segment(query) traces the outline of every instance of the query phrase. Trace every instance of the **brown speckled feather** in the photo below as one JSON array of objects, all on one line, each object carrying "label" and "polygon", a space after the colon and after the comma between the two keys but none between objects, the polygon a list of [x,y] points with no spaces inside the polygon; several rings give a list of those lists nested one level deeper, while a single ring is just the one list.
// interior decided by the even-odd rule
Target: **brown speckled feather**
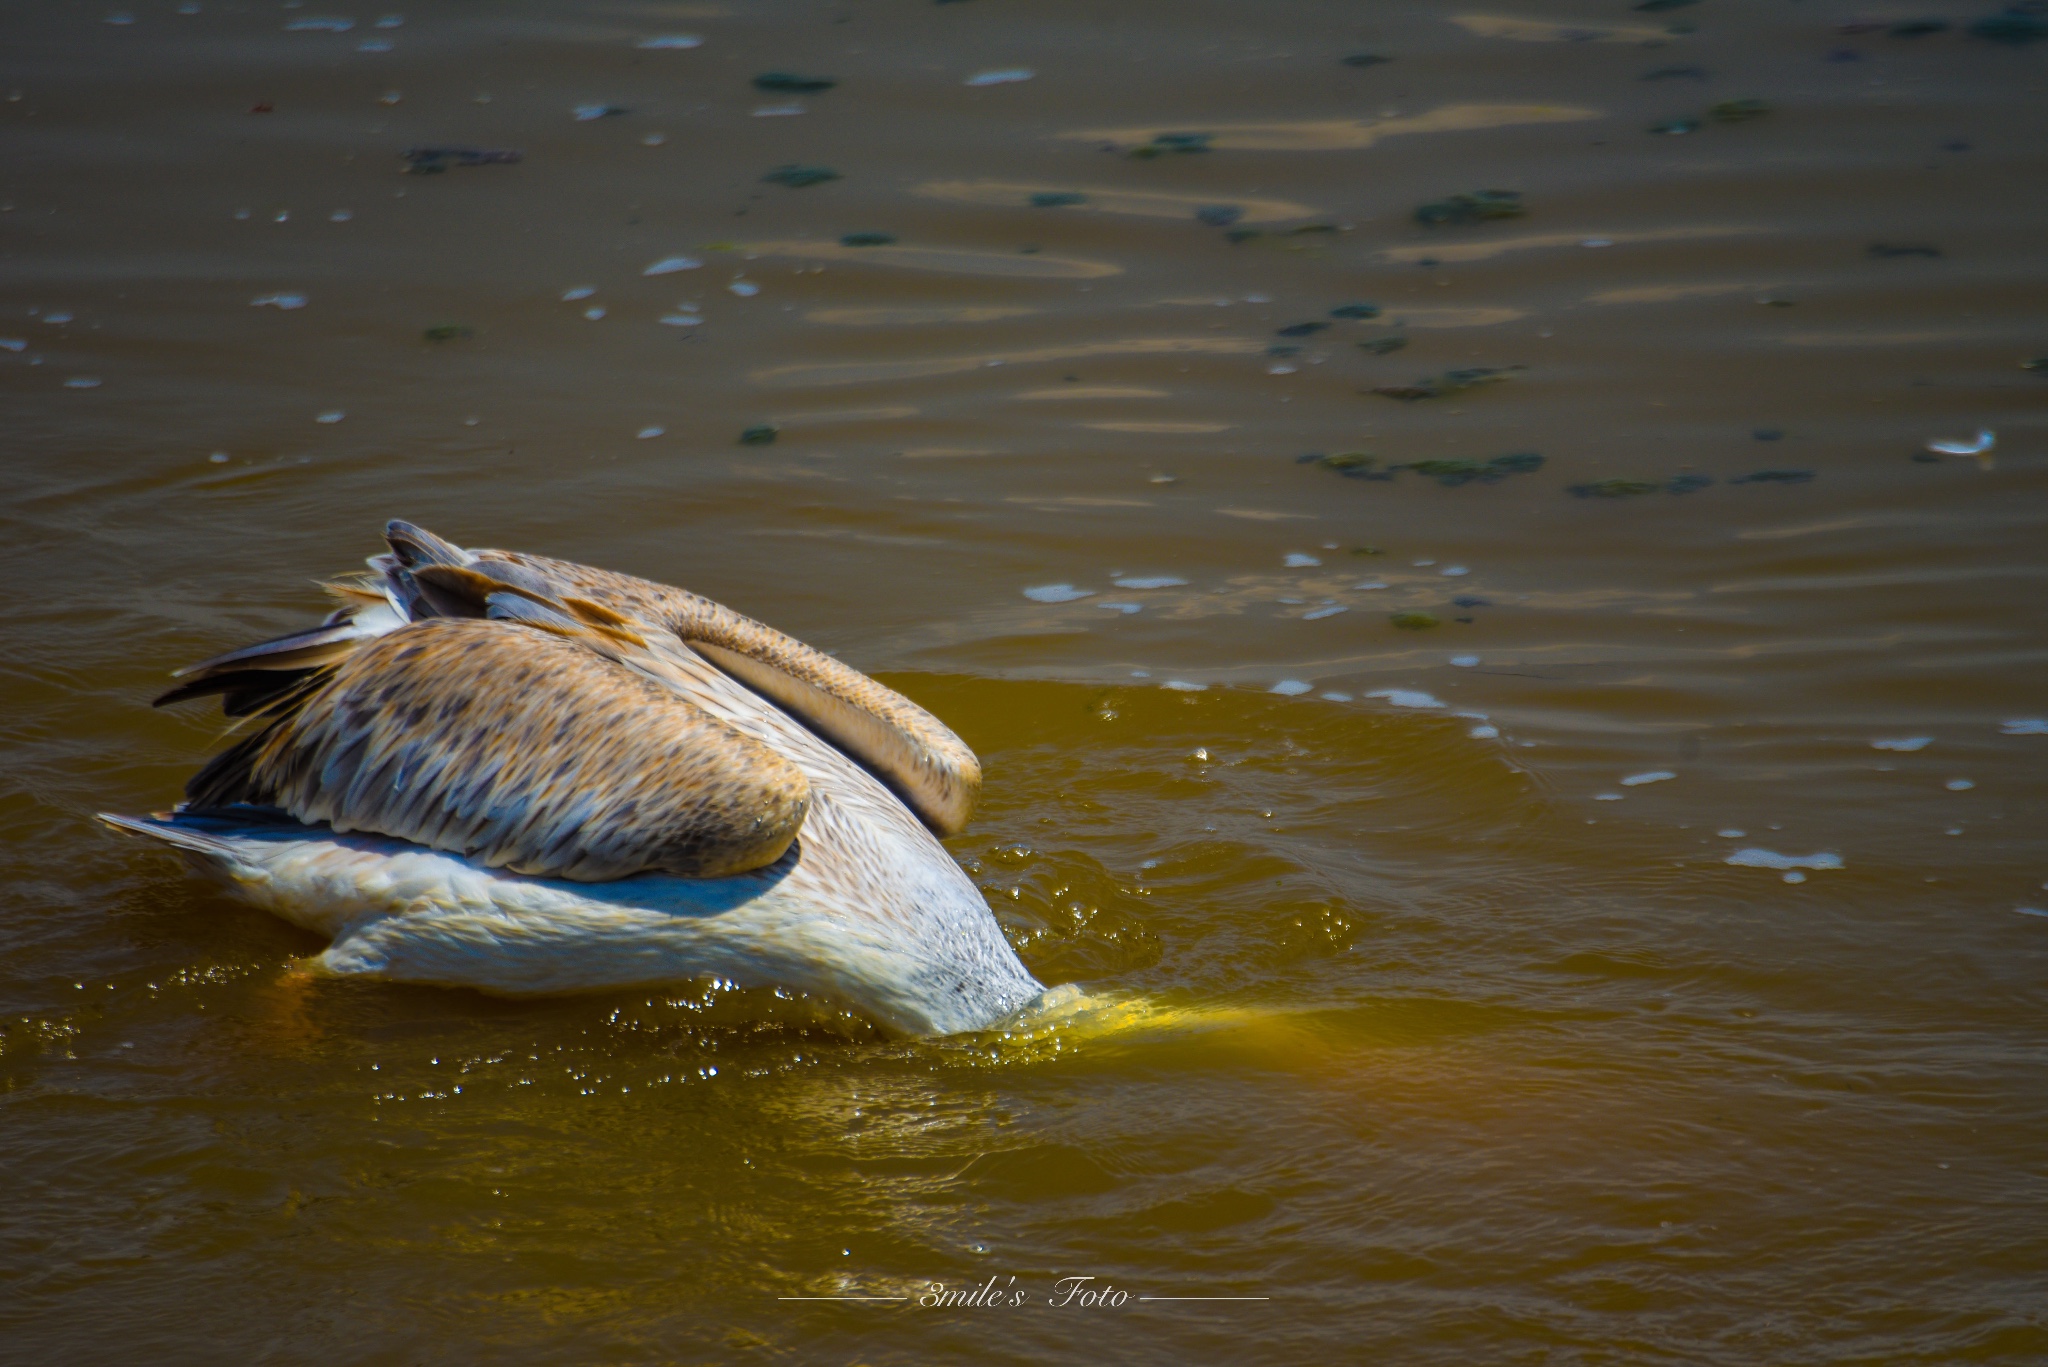
[{"label": "brown speckled feather", "polygon": [[493,550],[470,551],[469,568],[562,601],[575,598],[613,610],[645,628],[669,630],[725,672],[784,708],[890,785],[923,820],[941,835],[953,835],[966,826],[981,785],[981,767],[971,749],[931,713],[875,680],[781,632],[694,593],[627,575],[540,556]]},{"label": "brown speckled feather", "polygon": [[508,621],[442,617],[409,623],[361,645],[312,685],[291,710],[265,730],[219,756],[187,786],[188,800],[199,809],[246,803],[279,807],[302,821],[401,838],[521,873],[597,882],[655,870],[715,878],[765,866],[787,850],[807,812],[809,784],[795,765],[627,664],[617,634]]}]

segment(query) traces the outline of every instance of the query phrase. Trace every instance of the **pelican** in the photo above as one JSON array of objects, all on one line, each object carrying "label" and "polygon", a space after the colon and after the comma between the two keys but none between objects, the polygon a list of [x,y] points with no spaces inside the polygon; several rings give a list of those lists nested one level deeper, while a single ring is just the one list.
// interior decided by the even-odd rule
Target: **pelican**
[{"label": "pelican", "polygon": [[461,548],[407,522],[391,521],[369,576],[325,585],[340,605],[319,625],[181,669],[158,705],[215,694],[253,729],[196,773],[175,810],[142,818],[103,814],[110,827],[167,843],[247,901],[331,942],[307,967],[317,973],[532,996],[705,979],[817,993],[904,1035],[941,1035],[988,1028],[1049,996],[1011,950],[978,890],[937,840],[964,827],[982,781],[977,757],[944,724],[902,695],[786,635],[688,591],[539,555]]}]

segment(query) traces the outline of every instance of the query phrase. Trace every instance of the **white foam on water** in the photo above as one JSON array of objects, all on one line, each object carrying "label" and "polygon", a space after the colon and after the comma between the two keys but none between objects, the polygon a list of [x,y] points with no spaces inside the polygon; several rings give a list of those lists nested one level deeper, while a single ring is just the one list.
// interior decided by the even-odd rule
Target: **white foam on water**
[{"label": "white foam on water", "polygon": [[741,297],[751,297],[760,293],[760,286],[754,282],[743,280],[734,280],[726,286],[730,292]]},{"label": "white foam on water", "polygon": [[566,290],[560,295],[561,301],[570,302],[591,297],[597,292],[596,287],[592,286],[576,286]]},{"label": "white foam on water", "polygon": [[604,306],[597,305],[584,309],[583,316],[587,319],[593,321],[600,320],[606,316],[607,310]]},{"label": "white foam on water", "polygon": [[1594,795],[1593,800],[1603,802],[1624,800],[1625,795],[1618,793],[1603,793]]},{"label": "white foam on water", "polygon": [[1448,662],[1452,666],[1464,668],[1470,668],[1478,666],[1481,662],[1481,656],[1465,654],[1451,657]]},{"label": "white foam on water", "polygon": [[1273,685],[1269,692],[1285,696],[1298,696],[1312,691],[1313,685],[1305,681],[1288,679],[1280,681]]},{"label": "white foam on water", "polygon": [[658,321],[665,325],[680,327],[688,327],[700,325],[706,320],[700,315],[690,314],[668,314],[660,317]]},{"label": "white foam on water", "polygon": [[97,377],[80,376],[71,378],[64,381],[64,387],[72,389],[93,389],[101,386],[103,382],[101,378]]},{"label": "white foam on water", "polygon": [[1795,870],[1786,872],[1782,876],[1782,881],[1789,884],[1797,884],[1805,882],[1808,876],[1803,872]]},{"label": "white foam on water", "polygon": [[1931,440],[1926,443],[1926,449],[1934,453],[1954,455],[1978,455],[1991,451],[1996,445],[1996,435],[1991,429],[1979,429],[1974,439],[1947,439]]},{"label": "white foam on water", "polygon": [[1317,567],[1321,565],[1321,560],[1314,556],[1302,553],[1288,553],[1285,557],[1283,562],[1286,567],[1295,568]]},{"label": "white foam on water", "polygon": [[1384,581],[1364,581],[1353,586],[1355,590],[1364,591],[1383,590],[1391,587]]},{"label": "white foam on water", "polygon": [[1619,781],[1623,787],[1633,787],[1675,779],[1678,775],[1672,771],[1663,771],[1649,771],[1625,777]]},{"label": "white foam on water", "polygon": [[1738,839],[1746,837],[1746,831],[1733,827],[1720,830],[1716,833],[1720,838],[1729,839]]},{"label": "white foam on water", "polygon": [[1957,792],[1970,790],[1976,786],[1972,780],[1961,778],[1947,780],[1944,786],[1948,791]]},{"label": "white foam on water", "polygon": [[1346,612],[1348,608],[1343,605],[1333,605],[1315,609],[1303,614],[1300,620],[1311,621],[1326,618]]},{"label": "white foam on water", "polygon": [[643,270],[643,276],[657,276],[697,269],[703,265],[702,261],[696,258],[684,255],[677,255],[664,258],[651,264]]},{"label": "white foam on water", "polygon": [[1490,724],[1481,724],[1468,729],[1468,737],[1476,739],[1490,739],[1497,738],[1500,734],[1498,728]]},{"label": "white foam on water", "polygon": [[1468,575],[1470,571],[1468,567],[1460,565],[1452,565],[1440,571],[1441,576],[1456,577]]},{"label": "white foam on water", "polygon": [[1135,577],[1119,578],[1113,581],[1117,587],[1133,590],[1143,590],[1182,586],[1190,582],[1182,577],[1168,576]]},{"label": "white foam on water", "polygon": [[1181,680],[1167,680],[1162,683],[1161,687],[1168,690],[1184,692],[1198,692],[1207,691],[1208,684]]},{"label": "white foam on water", "polygon": [[293,293],[280,293],[257,297],[251,300],[251,307],[275,307],[285,312],[305,307],[308,301],[306,295]]},{"label": "white foam on water", "polygon": [[2038,718],[2005,719],[2001,724],[2001,735],[2048,735],[2048,719]]},{"label": "white foam on water", "polygon": [[701,46],[704,40],[698,35],[684,34],[655,35],[641,39],[635,44],[636,48],[643,50],[688,50]]},{"label": "white foam on water", "polygon": [[1804,869],[1821,870],[1838,870],[1847,867],[1839,855],[1825,852],[1801,856],[1780,854],[1766,849],[1752,847],[1738,850],[1726,857],[1724,861],[1727,865],[1778,870]]},{"label": "white foam on water", "polygon": [[657,438],[665,434],[665,428],[658,426],[651,426],[640,429],[636,434],[637,438],[643,440]]},{"label": "white foam on water", "polygon": [[346,415],[344,411],[338,410],[332,410],[316,415],[314,421],[321,424],[331,425],[343,421]]},{"label": "white foam on water", "polygon": [[967,78],[963,84],[972,87],[983,87],[1027,81],[1034,77],[1035,73],[1032,69],[1020,67],[990,70],[978,73]]},{"label": "white foam on water", "polygon": [[1908,753],[1920,750],[1932,742],[1932,737],[1917,737],[1890,739],[1878,739],[1870,742],[1871,748],[1884,751],[1904,752]]},{"label": "white foam on water", "polygon": [[1353,700],[1352,695],[1348,693],[1336,691],[1329,691],[1318,695],[1324,700],[1340,703],[1347,703]]},{"label": "white foam on water", "polygon": [[1094,591],[1078,588],[1069,583],[1057,583],[1024,588],[1022,592],[1027,599],[1037,602],[1050,604],[1070,602],[1094,596]]},{"label": "white foam on water", "polygon": [[2014,909],[2016,913],[2035,917],[2048,918],[2048,910],[2022,906]]},{"label": "white foam on water", "polygon": [[1383,699],[1398,707],[1426,709],[1442,708],[1447,705],[1429,693],[1419,690],[1384,689],[1367,692],[1366,698]]},{"label": "white foam on water", "polygon": [[1116,611],[1125,615],[1135,614],[1142,610],[1142,605],[1135,603],[1105,601],[1095,605],[1099,608]]}]

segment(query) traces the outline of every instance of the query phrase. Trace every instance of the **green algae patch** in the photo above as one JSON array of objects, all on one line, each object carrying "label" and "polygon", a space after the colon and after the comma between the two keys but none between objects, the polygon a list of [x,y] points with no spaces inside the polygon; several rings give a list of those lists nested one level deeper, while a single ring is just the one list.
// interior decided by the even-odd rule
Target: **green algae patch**
[{"label": "green algae patch", "polygon": [[1425,378],[1412,385],[1375,386],[1370,393],[1406,402],[1443,398],[1510,378],[1511,372],[1526,369],[1521,364],[1504,367],[1472,367],[1449,370],[1438,376]]},{"label": "green algae patch", "polygon": [[1744,98],[1719,102],[1709,107],[1708,116],[1716,122],[1729,123],[1745,122],[1769,114],[1773,108],[1767,101],[1753,98]]},{"label": "green algae patch", "polygon": [[1641,496],[1659,493],[1664,487],[1661,482],[1613,478],[1568,486],[1570,491],[1575,497],[1615,499]]},{"label": "green algae patch", "polygon": [[779,166],[766,173],[762,178],[762,182],[783,185],[790,188],[802,188],[843,178],[837,171],[825,166],[810,166],[792,163]]},{"label": "green algae patch", "polygon": [[1526,213],[1520,192],[1488,189],[1454,195],[1418,206],[1413,215],[1416,221],[1426,226],[1439,226],[1520,217]]},{"label": "green algae patch", "polygon": [[1204,153],[1211,151],[1215,135],[1199,132],[1169,132],[1155,135],[1151,142],[1133,149],[1129,155],[1138,159],[1153,159],[1164,155]]},{"label": "green algae patch", "polygon": [[1501,455],[1484,461],[1460,459],[1434,459],[1412,462],[1389,467],[1390,471],[1408,470],[1435,480],[1444,487],[1457,487],[1472,483],[1498,483],[1512,475],[1532,473],[1543,467],[1544,457],[1538,453],[1522,452]]},{"label": "green algae patch", "polygon": [[755,88],[764,92],[814,94],[833,89],[839,82],[833,78],[810,76],[780,71],[772,71],[757,74],[751,81]]},{"label": "green algae patch", "polygon": [[1434,480],[1445,487],[1458,487],[1474,483],[1495,484],[1513,475],[1534,473],[1543,467],[1546,458],[1535,452],[1508,453],[1485,460],[1453,459],[1430,459],[1381,465],[1373,452],[1350,451],[1331,454],[1313,452],[1297,457],[1297,463],[1330,470],[1350,478],[1386,482],[1406,471]]}]

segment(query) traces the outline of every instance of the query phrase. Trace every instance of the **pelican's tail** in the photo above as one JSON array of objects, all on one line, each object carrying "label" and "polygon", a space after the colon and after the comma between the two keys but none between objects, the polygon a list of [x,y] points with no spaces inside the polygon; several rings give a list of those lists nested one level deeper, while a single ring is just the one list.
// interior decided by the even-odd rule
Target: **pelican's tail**
[{"label": "pelican's tail", "polygon": [[238,859],[239,851],[228,841],[176,821],[172,816],[161,814],[146,818],[129,817],[110,813],[98,813],[97,819],[113,829],[162,841],[184,852],[223,862]]}]

